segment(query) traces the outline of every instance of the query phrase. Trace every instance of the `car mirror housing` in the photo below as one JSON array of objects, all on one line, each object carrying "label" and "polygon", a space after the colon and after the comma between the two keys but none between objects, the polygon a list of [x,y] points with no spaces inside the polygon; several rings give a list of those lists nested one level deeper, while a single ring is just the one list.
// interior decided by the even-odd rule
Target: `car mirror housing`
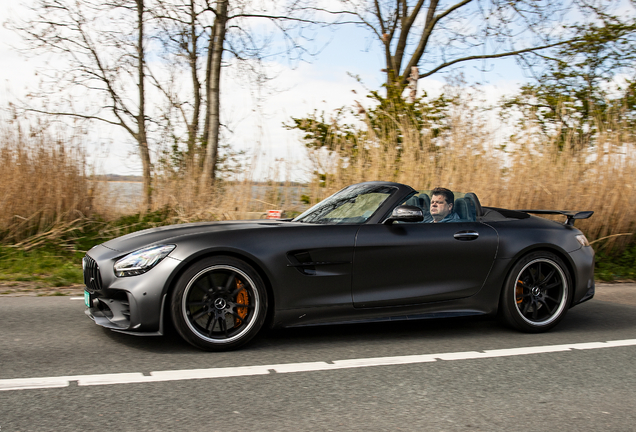
[{"label": "car mirror housing", "polygon": [[411,223],[418,222],[422,222],[424,219],[424,217],[422,209],[416,206],[406,205],[401,205],[393,209],[391,216],[385,221],[385,224],[390,224],[396,221],[401,222],[407,222]]}]

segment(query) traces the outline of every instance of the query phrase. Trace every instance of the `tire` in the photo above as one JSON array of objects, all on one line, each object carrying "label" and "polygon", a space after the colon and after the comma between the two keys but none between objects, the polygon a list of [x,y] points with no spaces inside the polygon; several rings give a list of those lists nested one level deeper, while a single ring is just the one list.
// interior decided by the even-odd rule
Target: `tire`
[{"label": "tire", "polygon": [[235,349],[250,341],[259,331],[263,325],[267,311],[267,293],[263,282],[256,271],[247,263],[231,257],[219,256],[204,259],[194,264],[184,272],[177,282],[171,297],[171,314],[176,330],[189,343],[204,350],[213,351],[223,351]]},{"label": "tire", "polygon": [[570,305],[573,291],[570,274],[562,260],[555,254],[545,251],[537,251],[529,254],[520,259],[511,270],[502,291],[500,303],[500,313],[505,323],[521,331],[535,333],[547,331],[557,325],[564,317]]}]

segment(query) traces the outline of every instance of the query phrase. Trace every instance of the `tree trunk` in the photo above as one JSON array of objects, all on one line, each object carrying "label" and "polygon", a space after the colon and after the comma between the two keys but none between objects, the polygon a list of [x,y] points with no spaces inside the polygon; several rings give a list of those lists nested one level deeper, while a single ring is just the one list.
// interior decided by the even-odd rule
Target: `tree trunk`
[{"label": "tree trunk", "polygon": [[190,32],[191,46],[189,55],[189,59],[193,89],[194,105],[194,109],[192,115],[192,120],[189,125],[188,138],[188,149],[186,166],[186,170],[192,170],[195,156],[196,146],[196,141],[199,130],[199,122],[201,102],[201,87],[197,71],[198,49],[198,38],[196,26],[197,22],[194,0],[190,0]]},{"label": "tree trunk", "polygon": [[[210,82],[209,78],[211,74],[212,66],[212,55],[214,44],[214,35],[216,31],[214,25],[211,30],[210,36],[208,44],[208,54],[206,59],[205,84],[205,91],[206,101],[210,101]],[[209,124],[209,114],[210,104],[206,102],[206,113],[204,117],[204,124],[202,141],[206,147],[208,142]],[[202,169],[203,163],[203,158],[200,161],[200,166]]]},{"label": "tree trunk", "polygon": [[144,0],[136,0],[137,10],[138,39],[137,48],[138,87],[139,107],[137,118],[137,132],[136,137],[142,163],[144,194],[144,207],[147,212],[151,209],[152,200],[151,177],[151,165],[145,123],[146,118],[145,111],[145,62],[144,39],[144,13],[145,11]]},{"label": "tree trunk", "polygon": [[211,66],[208,77],[207,76],[209,92],[207,103],[208,124],[207,137],[208,138],[203,168],[199,184],[201,192],[205,191],[207,187],[213,185],[216,174],[216,166],[218,158],[218,152],[220,121],[220,83],[221,65],[226,28],[228,5],[228,0],[217,0],[217,13],[214,25],[212,52],[208,52],[208,56],[211,56]]}]

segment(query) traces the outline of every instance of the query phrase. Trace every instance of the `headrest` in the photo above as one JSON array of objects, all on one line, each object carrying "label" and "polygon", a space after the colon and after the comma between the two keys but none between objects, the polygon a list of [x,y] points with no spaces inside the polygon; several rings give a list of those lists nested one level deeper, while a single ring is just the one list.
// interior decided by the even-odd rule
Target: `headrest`
[{"label": "headrest", "polygon": [[455,200],[454,209],[455,212],[459,215],[462,220],[471,220],[470,216],[468,204],[466,199],[464,198],[460,198]]},{"label": "headrest", "polygon": [[464,197],[470,200],[474,207],[475,212],[475,216],[478,217],[483,215],[483,211],[479,200],[476,194],[474,193],[466,193]]}]

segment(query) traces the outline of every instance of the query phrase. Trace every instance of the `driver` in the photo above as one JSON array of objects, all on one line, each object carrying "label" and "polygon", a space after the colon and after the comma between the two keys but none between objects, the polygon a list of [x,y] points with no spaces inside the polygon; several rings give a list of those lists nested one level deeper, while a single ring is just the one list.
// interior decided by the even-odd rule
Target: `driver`
[{"label": "driver", "polygon": [[454,196],[453,192],[445,188],[438,187],[432,190],[431,196],[430,213],[433,219],[429,222],[436,223],[459,222],[461,221],[460,216],[453,211],[454,203]]}]

